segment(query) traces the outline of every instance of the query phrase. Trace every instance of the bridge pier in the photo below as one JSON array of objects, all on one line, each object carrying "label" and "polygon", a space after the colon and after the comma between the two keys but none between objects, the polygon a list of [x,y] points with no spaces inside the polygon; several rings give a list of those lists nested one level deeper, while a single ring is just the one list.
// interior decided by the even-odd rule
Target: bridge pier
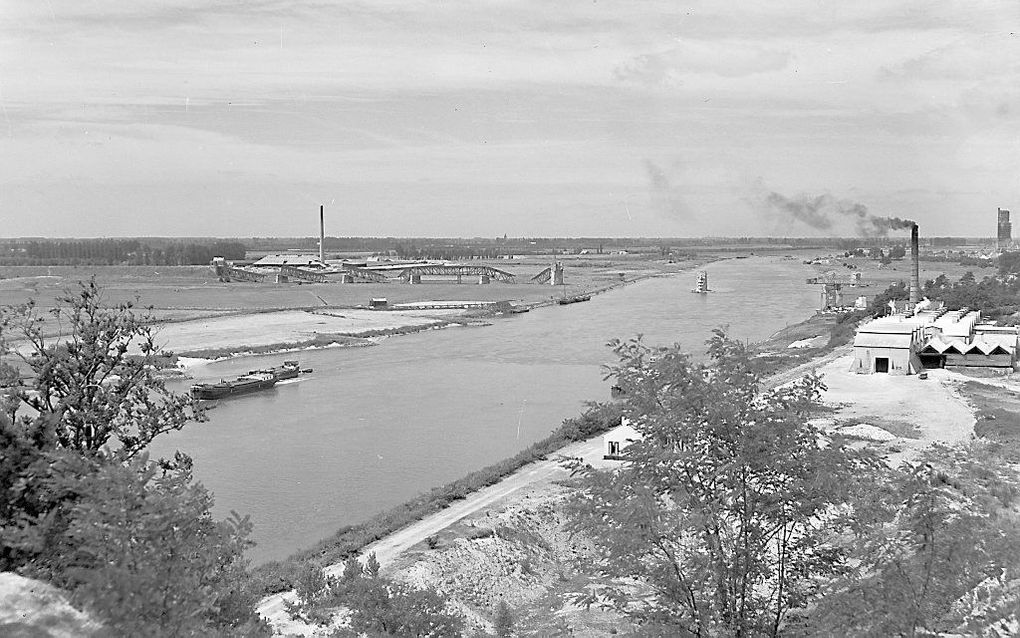
[{"label": "bridge pier", "polygon": [[551,285],[565,285],[564,268],[561,262],[557,262],[552,266],[551,277]]},{"label": "bridge pier", "polygon": [[460,284],[462,283],[463,279],[463,278],[462,274],[458,274],[457,277],[457,283]]},{"label": "bridge pier", "polygon": [[414,273],[410,275],[409,279],[409,283],[414,284],[420,284],[421,282],[421,275],[416,273]]},{"label": "bridge pier", "polygon": [[490,277],[487,275],[479,275],[478,284],[480,285],[489,284],[490,282]]}]

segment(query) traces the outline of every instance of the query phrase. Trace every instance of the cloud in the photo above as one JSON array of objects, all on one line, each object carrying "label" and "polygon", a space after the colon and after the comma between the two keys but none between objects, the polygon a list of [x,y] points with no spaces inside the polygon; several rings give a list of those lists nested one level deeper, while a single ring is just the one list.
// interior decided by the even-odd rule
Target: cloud
[{"label": "cloud", "polygon": [[660,52],[639,54],[615,68],[614,75],[617,79],[651,85],[682,81],[685,76],[698,75],[712,75],[724,78],[738,78],[780,70],[786,67],[790,60],[790,52],[773,48],[751,45],[735,41],[723,42],[688,41]]}]

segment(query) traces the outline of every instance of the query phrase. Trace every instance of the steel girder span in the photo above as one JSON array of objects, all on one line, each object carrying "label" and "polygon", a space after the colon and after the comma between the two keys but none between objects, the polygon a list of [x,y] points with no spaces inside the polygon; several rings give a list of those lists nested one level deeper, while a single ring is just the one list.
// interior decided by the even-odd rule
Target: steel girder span
[{"label": "steel girder span", "polygon": [[240,281],[261,282],[265,280],[266,274],[239,268],[227,266],[222,268],[222,275],[218,269],[218,273],[224,281]]},{"label": "steel girder span", "polygon": [[280,274],[294,279],[319,283],[324,283],[328,281],[327,277],[322,273],[311,271],[288,265],[282,265],[280,268]]},{"label": "steel girder span", "polygon": [[547,282],[551,279],[552,275],[552,267],[547,267],[539,273],[531,278],[531,282],[543,284]]},{"label": "steel girder span", "polygon": [[400,279],[406,281],[415,275],[480,276],[484,275],[496,280],[511,283],[515,281],[515,276],[511,273],[488,266],[474,265],[425,265],[411,267],[401,272]]}]

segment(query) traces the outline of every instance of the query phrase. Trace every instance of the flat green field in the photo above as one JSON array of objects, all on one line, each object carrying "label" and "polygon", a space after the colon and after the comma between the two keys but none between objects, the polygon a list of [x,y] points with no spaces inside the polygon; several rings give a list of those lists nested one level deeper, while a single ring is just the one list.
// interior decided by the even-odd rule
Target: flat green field
[{"label": "flat green field", "polygon": [[[358,284],[322,283],[283,283],[219,282],[210,267],[198,266],[174,267],[128,266],[94,267],[0,267],[0,306],[19,305],[32,298],[43,311],[54,307],[57,297],[75,288],[77,282],[95,275],[108,303],[135,301],[142,307],[151,306],[153,319],[163,322],[176,322],[278,310],[361,307],[369,305],[371,299],[382,297],[393,303],[432,301],[511,301],[523,304],[541,303],[563,296],[596,291],[650,275],[693,268],[697,263],[668,264],[663,261],[624,255],[534,257],[524,260],[473,261],[472,264],[486,264],[515,274],[517,283],[492,282],[481,286],[475,278],[464,277],[462,282],[427,278],[415,285],[401,282]],[[557,260],[564,262],[566,286],[532,283],[531,278]],[[55,333],[59,326],[50,319],[46,330]]]}]

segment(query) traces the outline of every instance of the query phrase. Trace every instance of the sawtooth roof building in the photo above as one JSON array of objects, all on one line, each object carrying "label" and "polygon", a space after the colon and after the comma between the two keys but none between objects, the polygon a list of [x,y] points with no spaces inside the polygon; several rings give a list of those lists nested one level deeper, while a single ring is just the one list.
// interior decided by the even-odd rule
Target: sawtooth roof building
[{"label": "sawtooth roof building", "polygon": [[981,311],[965,309],[952,311],[940,308],[908,314],[898,314],[873,320],[860,328],[854,340],[854,359],[851,370],[858,373],[916,374],[923,369],[959,366],[1013,368],[1017,364],[1018,330],[1016,326],[999,326],[981,322]]}]

